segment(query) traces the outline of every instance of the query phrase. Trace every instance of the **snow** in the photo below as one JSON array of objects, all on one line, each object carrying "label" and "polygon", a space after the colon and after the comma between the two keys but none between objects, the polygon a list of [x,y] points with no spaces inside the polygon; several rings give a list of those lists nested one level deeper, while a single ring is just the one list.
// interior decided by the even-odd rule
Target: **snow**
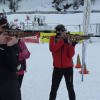
[{"label": "snow", "polygon": [[[49,92],[50,94],[52,75],[53,67],[52,63],[53,63],[51,52],[49,50],[49,44],[47,43],[42,43],[36,44],[26,43],[27,46],[31,54],[30,58],[27,61],[27,71],[25,74],[23,81],[22,88],[21,87],[22,95],[22,100],[49,100]],[[99,80],[100,72],[100,67],[99,69],[100,63],[99,61],[100,57],[99,53],[100,51],[100,40],[99,38],[97,39],[97,38],[92,40],[96,42],[91,43],[87,43],[86,60],[86,65],[87,69],[89,72],[89,74],[85,75],[84,76],[84,80],[82,83],[81,79],[82,77],[80,73],[79,75],[79,71],[82,69],[78,69],[74,68],[74,85],[76,96],[76,100],[99,100],[100,96],[100,78]],[[34,14],[29,15],[32,21],[33,16],[38,15],[42,16],[41,15],[46,17],[46,22],[49,23],[53,24],[57,24],[61,23],[65,25],[78,25],[83,23],[83,14],[81,13],[79,14],[57,14],[52,14],[46,15],[48,14],[43,15],[38,14],[32,15]],[[53,10],[55,9],[51,7],[51,0],[23,0],[22,4],[19,10],[17,11],[23,11],[38,10],[42,9],[43,10]],[[68,95],[64,79],[62,79],[60,86],[58,90],[57,96],[56,100],[68,100]],[[74,65],[76,65],[77,58],[77,54],[79,53],[81,62],[82,60],[82,44],[77,44],[75,50],[75,56],[73,57]],[[7,16],[9,21],[10,22],[17,18],[18,18],[20,23],[22,21],[25,22],[26,15],[17,15],[13,14],[15,15],[9,15]],[[100,14],[98,13],[92,13],[91,16],[90,23],[100,23]],[[92,9],[100,9],[99,4],[100,4],[100,0],[96,0],[95,6],[92,7]],[[2,10],[2,8],[4,8],[8,11],[10,10],[5,6],[0,6],[0,10]]]},{"label": "snow", "polygon": [[[52,4],[53,0],[22,0],[19,4],[19,9],[16,11],[36,11],[34,10],[41,11],[41,10],[44,11],[49,11],[47,10],[51,11],[55,11],[55,8],[52,7]],[[99,4],[100,2],[99,0],[95,0],[95,2],[96,3],[92,4],[92,10],[100,10]],[[4,8],[5,11],[10,11],[10,9],[8,9],[9,3],[5,3],[8,5],[6,5],[0,6],[0,10],[1,12]],[[67,0],[69,1],[65,0],[66,4],[68,1],[68,4],[73,4],[71,3],[75,0]],[[83,6],[80,5],[80,8],[77,10],[83,10]],[[73,7],[71,7],[67,10],[73,10]],[[2,3],[0,4],[2,5]]]},{"label": "snow", "polygon": [[[42,44],[42,43],[38,44],[27,44],[28,47],[31,53],[31,56],[29,60],[27,60],[27,71],[25,74],[23,83],[22,88],[22,96],[24,100],[30,99],[31,100],[30,98],[37,100],[48,100],[49,96],[50,88],[51,84],[52,72],[53,71],[52,58],[51,54],[49,50],[49,45],[46,43]],[[100,74],[99,61],[100,57],[99,53],[100,49],[100,43],[96,42],[94,43],[88,43],[87,46],[86,64],[87,70],[90,72],[88,73],[90,74],[84,75],[84,80],[82,83],[81,78],[82,78],[80,73],[79,75],[79,71],[82,69],[78,69],[74,68],[74,86],[76,94],[76,96],[77,100],[99,100],[100,96],[99,92],[100,90],[100,82],[99,78]],[[64,78],[61,82],[60,86],[58,90],[57,100],[64,100],[68,99],[68,96],[66,88]],[[77,55],[79,52],[80,58],[81,61],[82,51],[82,46],[83,45],[79,44],[77,45],[76,46],[76,52],[74,58],[73,56],[74,65],[76,65],[77,57]]]}]

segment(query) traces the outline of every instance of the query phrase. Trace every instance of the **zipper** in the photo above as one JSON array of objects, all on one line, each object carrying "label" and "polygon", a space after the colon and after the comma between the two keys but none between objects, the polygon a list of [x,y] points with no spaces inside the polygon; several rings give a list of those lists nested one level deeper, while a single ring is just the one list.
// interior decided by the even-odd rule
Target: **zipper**
[{"label": "zipper", "polygon": [[62,66],[62,47],[61,49],[61,68]]},{"label": "zipper", "polygon": [[61,51],[61,66],[63,69],[63,54],[62,54],[64,51],[64,46],[62,46]]}]

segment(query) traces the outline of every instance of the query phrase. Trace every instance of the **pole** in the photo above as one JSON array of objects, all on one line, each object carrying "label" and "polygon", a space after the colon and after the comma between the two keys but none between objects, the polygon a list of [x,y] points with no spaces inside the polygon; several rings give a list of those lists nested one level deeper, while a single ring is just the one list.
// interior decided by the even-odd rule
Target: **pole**
[{"label": "pole", "polygon": [[[88,33],[89,24],[90,20],[90,16],[91,10],[90,11],[91,0],[84,0],[84,10],[83,23],[83,35],[87,35]],[[88,41],[84,40],[82,45],[82,82],[84,79],[83,75],[84,77],[84,73],[83,72],[84,72],[84,68],[86,55],[86,45],[87,43],[86,42]]]}]

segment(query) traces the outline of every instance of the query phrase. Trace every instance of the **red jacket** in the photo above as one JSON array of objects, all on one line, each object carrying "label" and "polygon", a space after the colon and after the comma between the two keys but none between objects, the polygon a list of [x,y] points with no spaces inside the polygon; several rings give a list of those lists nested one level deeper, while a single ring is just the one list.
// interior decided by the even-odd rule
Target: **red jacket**
[{"label": "red jacket", "polygon": [[64,68],[73,67],[72,58],[74,55],[75,51],[75,47],[73,45],[69,46],[68,43],[64,43],[64,40],[63,39],[56,43],[55,42],[55,38],[53,35],[50,39],[50,45],[49,43],[50,49],[51,53],[52,51],[53,61],[53,66],[59,68]]}]

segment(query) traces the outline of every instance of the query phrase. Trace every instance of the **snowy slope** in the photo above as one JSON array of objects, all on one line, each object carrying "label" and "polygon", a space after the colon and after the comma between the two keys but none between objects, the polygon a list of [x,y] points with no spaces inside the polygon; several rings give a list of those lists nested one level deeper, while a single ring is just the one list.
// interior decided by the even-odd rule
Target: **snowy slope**
[{"label": "snowy slope", "polygon": [[[55,11],[55,8],[51,7],[54,6],[52,4],[53,0],[22,0],[19,4],[19,9],[16,11],[37,11],[35,10],[40,11],[42,10],[43,11]],[[100,10],[100,5],[99,7],[100,3],[100,0],[95,0],[95,4],[93,5],[92,3],[91,7],[92,5],[92,10]],[[0,4],[1,5],[3,6],[0,6],[0,10],[2,13],[3,8],[6,12],[11,10],[8,9],[9,4],[8,3],[5,5]],[[72,5],[73,0],[68,0],[69,5],[71,3]],[[79,6],[81,7],[77,10],[83,10],[83,6]],[[73,10],[73,7],[71,7],[67,10]],[[67,2],[67,0],[64,1]]]},{"label": "snowy slope", "polygon": [[[26,14],[21,15],[20,13],[20,15],[16,14],[17,15],[13,14],[6,16],[8,17],[8,21],[11,22],[15,20],[13,19],[18,19],[18,22],[17,23],[23,22],[27,23],[26,21],[26,17],[27,15],[29,16],[31,20],[29,22],[33,23],[32,22],[33,20],[35,15],[40,16],[45,16],[45,22],[49,25],[55,25],[59,24],[70,25],[78,25],[83,23],[83,14],[82,13],[78,14],[56,14],[58,15],[54,14],[27,14],[25,15]],[[43,10],[49,11],[56,10],[52,7],[52,3],[50,3],[54,0],[24,0],[21,2],[20,3],[18,11],[33,11],[37,10],[38,11],[40,10],[45,11]],[[91,15],[91,19],[90,23],[92,24],[96,23],[100,23],[100,14],[98,13],[96,14],[92,13]],[[94,9],[98,10],[100,9],[99,4],[100,4],[100,0],[96,0],[95,5],[91,5],[91,8]],[[4,5],[3,5],[1,7],[0,5],[0,10],[2,13],[3,8],[5,11],[9,11],[8,7]],[[83,10],[83,6],[80,6],[80,9]],[[72,6],[69,10],[73,10]],[[96,19],[95,17],[96,15]]]},{"label": "snowy slope", "polygon": [[[22,86],[22,100],[48,100],[50,91],[52,74],[53,69],[52,60],[52,56],[49,50],[49,44],[46,43],[42,44],[43,43],[35,44],[28,44],[27,42],[27,46],[31,54],[30,58],[27,61],[27,71],[25,74]],[[84,75],[84,80],[85,81],[81,82],[81,74],[79,74],[80,69],[78,69],[78,70],[74,68],[74,86],[76,94],[76,100],[99,100],[100,98],[100,78],[99,80],[100,72],[100,65],[99,61],[100,57],[100,41],[98,42],[99,39],[95,42],[91,44],[89,42],[87,45],[87,49],[86,62],[87,70],[91,72],[87,75]],[[49,23],[61,23],[65,25],[78,25],[83,23],[83,14],[74,14],[58,15],[53,14],[49,15],[42,15],[46,17],[46,22]],[[37,10],[35,9],[42,10],[53,10],[55,9],[50,6],[52,0],[24,0],[25,2],[23,3],[18,11],[22,11]],[[57,99],[55,100],[68,100],[68,96],[66,88],[64,78],[61,82],[58,92]],[[79,52],[80,56],[81,59],[82,55],[82,44],[78,44],[77,46],[76,44],[76,50],[74,58],[73,56],[74,65],[76,65],[77,55]],[[8,18],[9,22],[15,20],[13,19],[18,18],[20,23],[20,21],[25,21],[26,15],[9,15]],[[90,23],[100,23],[100,14],[91,14],[91,18]],[[96,0],[96,6],[93,6],[92,9],[99,9],[100,7],[99,8],[100,1],[98,0]],[[3,8],[7,10],[5,11],[9,11],[9,9],[5,6],[1,6],[0,4],[0,10],[1,12]],[[31,22],[32,20],[34,15],[29,15],[31,18]]]},{"label": "snowy slope", "polygon": [[[70,25],[78,25],[83,23],[83,14],[82,13],[78,14],[56,14],[58,15],[54,14],[27,14],[25,15],[26,14],[21,15],[20,13],[20,15],[16,14],[17,15],[13,14],[6,16],[8,17],[8,21],[11,22],[15,20],[13,19],[18,19],[18,22],[17,23],[23,22],[27,23],[26,21],[26,17],[27,15],[29,16],[31,20],[29,22],[33,23],[32,22],[33,20],[35,15],[40,16],[45,16],[45,22],[49,25],[55,25],[59,24]],[[54,0],[22,0],[24,1],[20,2],[18,11],[33,11],[37,10],[38,11],[40,10],[45,11],[43,10],[50,11],[55,10],[52,6],[52,1]],[[96,14],[92,13],[91,16],[90,23],[92,24],[96,23],[100,23],[100,14],[98,13]],[[98,10],[100,9],[99,4],[100,4],[100,0],[96,0],[95,3],[95,5],[91,5],[91,8],[94,9]],[[3,8],[5,11],[9,11],[8,7],[5,5],[0,4],[3,6],[0,6],[0,10],[2,13]],[[83,10],[83,6],[80,6],[80,9]],[[72,6],[69,10],[73,10]],[[71,4],[72,0],[70,2]],[[96,15],[96,19],[95,17]]]}]

